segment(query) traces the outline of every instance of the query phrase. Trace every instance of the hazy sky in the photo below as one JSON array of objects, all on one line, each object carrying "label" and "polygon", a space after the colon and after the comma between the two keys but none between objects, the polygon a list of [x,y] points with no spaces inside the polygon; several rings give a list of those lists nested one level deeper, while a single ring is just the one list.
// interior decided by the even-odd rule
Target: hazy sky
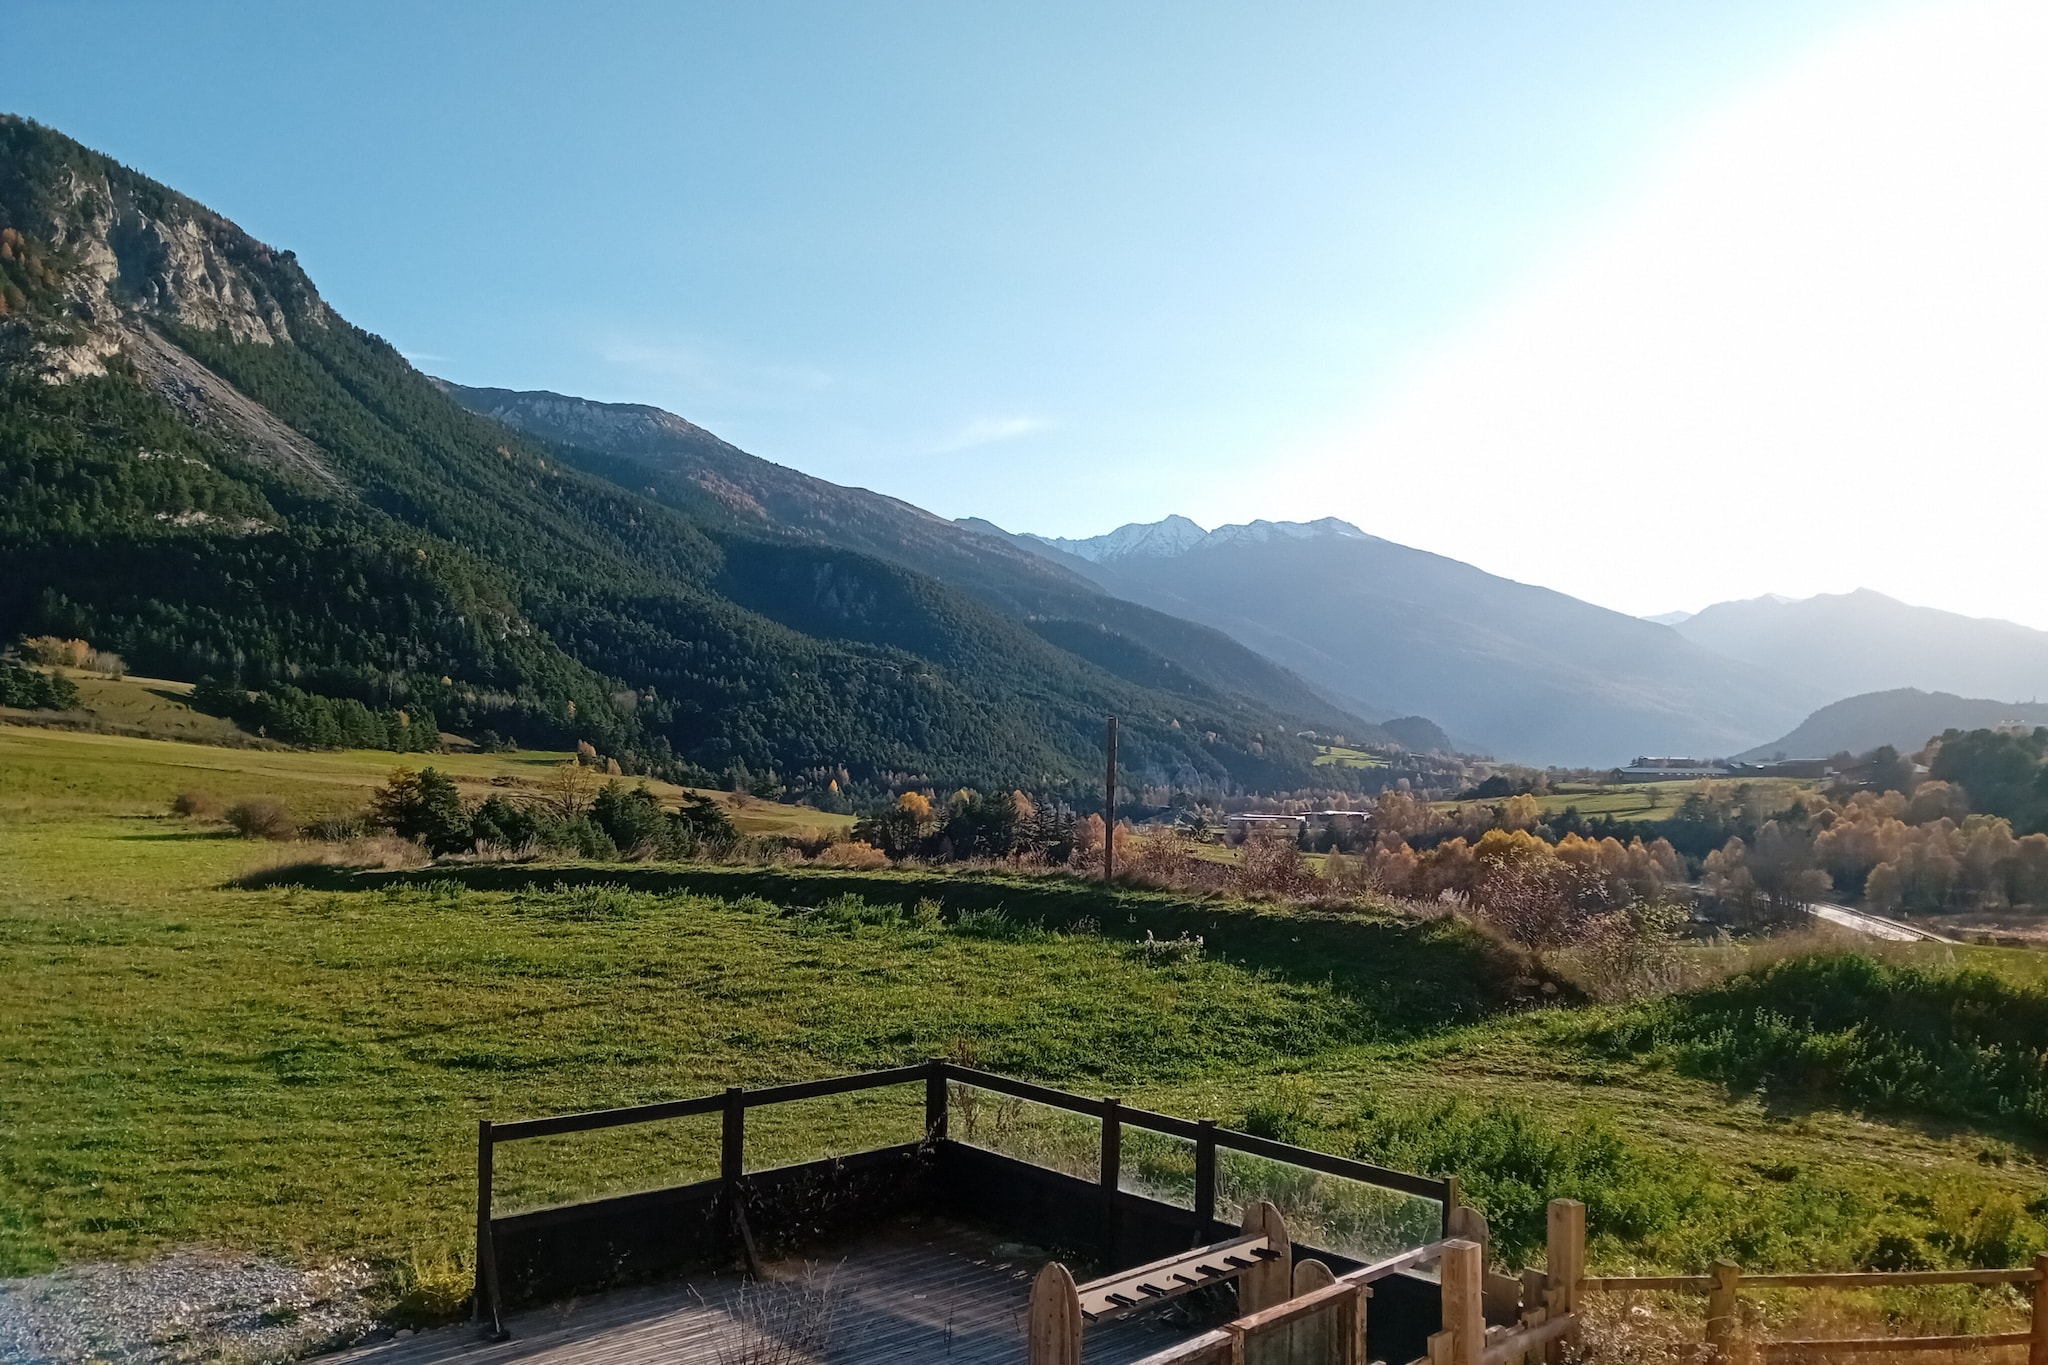
[{"label": "hazy sky", "polygon": [[192,194],[298,256],[343,313],[450,379],[662,404],[767,457],[956,514],[1067,535],[1180,511],[1203,522],[1341,515],[1371,531],[1634,612],[1697,606],[1725,597],[1875,587],[1908,600],[2048,625],[2037,554],[2048,469],[2048,4],[1749,0],[1271,5],[127,5],[11,0],[0,107],[34,116]]}]

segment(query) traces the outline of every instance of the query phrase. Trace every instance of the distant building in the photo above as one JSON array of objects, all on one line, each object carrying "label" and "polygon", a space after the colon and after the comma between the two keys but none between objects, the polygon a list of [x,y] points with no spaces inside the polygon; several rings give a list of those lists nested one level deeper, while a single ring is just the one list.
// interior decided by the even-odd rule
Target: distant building
[{"label": "distant building", "polygon": [[1309,829],[1319,832],[1326,830],[1341,836],[1363,836],[1370,831],[1373,815],[1370,811],[1348,810],[1325,810],[1310,813],[1305,817]]},{"label": "distant building", "polygon": [[1816,779],[1834,776],[1837,772],[1830,761],[1820,759],[1796,760],[1778,760],[1766,763],[1740,765],[1735,771],[1735,775],[1741,777],[1770,777]]},{"label": "distant building", "polygon": [[1296,815],[1250,814],[1228,815],[1226,822],[1226,842],[1232,845],[1242,844],[1248,837],[1275,835],[1298,841],[1307,828],[1307,819]]},{"label": "distant building", "polygon": [[1725,761],[1678,757],[1660,757],[1638,756],[1631,765],[1617,770],[1620,780],[1627,782],[1640,782],[1722,778],[1732,776],[1734,771]]}]

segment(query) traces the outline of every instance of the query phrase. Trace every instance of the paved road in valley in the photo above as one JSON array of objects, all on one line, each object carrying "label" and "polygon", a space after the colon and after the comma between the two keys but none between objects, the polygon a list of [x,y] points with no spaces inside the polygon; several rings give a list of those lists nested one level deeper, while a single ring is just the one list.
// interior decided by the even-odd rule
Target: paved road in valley
[{"label": "paved road in valley", "polygon": [[1899,921],[1877,916],[1834,903],[1812,903],[1808,908],[1813,916],[1869,936],[1889,941],[1906,942],[1925,941],[1929,942],[1952,943],[1957,941]]}]

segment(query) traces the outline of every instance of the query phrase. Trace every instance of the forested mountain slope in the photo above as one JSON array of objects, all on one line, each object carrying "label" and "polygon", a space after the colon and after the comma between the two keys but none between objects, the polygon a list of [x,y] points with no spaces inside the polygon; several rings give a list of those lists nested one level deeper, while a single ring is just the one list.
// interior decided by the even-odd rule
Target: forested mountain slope
[{"label": "forested mountain slope", "polygon": [[841,486],[749,454],[671,412],[640,404],[601,403],[554,393],[468,387],[437,380],[458,403],[550,444],[561,458],[677,508],[702,524],[853,550],[938,578],[1022,621],[1043,638],[1131,681],[1189,696],[1244,694],[1322,729],[1369,742],[1388,738],[1354,712],[1339,707],[1293,674],[1217,630],[1109,595],[1090,580],[1010,541],[869,490]]},{"label": "forested mountain slope", "polygon": [[838,546],[750,536],[726,520],[700,523],[656,497],[568,464],[553,451],[461,408],[385,343],[336,315],[295,262],[193,201],[25,119],[0,117],[0,639],[41,632],[83,636],[164,677],[232,676],[252,689],[280,685],[428,711],[442,727],[590,741],[623,759],[771,769],[796,783],[924,776],[934,781],[1086,787],[1096,770],[1101,716],[1122,714],[1132,776],[1192,784],[1290,785],[1308,779],[1312,748],[1292,735],[1301,718],[1236,693],[1148,688],[1104,669],[946,583]]},{"label": "forested mountain slope", "polygon": [[1906,688],[1858,695],[1821,707],[1790,732],[1739,757],[1753,761],[1766,760],[1782,754],[1790,758],[1826,758],[1843,753],[1863,755],[1885,744],[1910,755],[1948,729],[1970,730],[2048,725],[2048,703],[2008,702]]}]

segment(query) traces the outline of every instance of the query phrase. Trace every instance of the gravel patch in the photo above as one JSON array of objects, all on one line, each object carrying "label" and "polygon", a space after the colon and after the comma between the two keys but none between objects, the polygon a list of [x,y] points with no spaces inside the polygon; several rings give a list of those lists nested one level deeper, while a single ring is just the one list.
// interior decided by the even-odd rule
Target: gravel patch
[{"label": "gravel patch", "polygon": [[186,1362],[231,1362],[242,1365],[294,1359],[315,1350],[345,1345],[362,1339],[376,1324],[365,1294],[373,1279],[369,1266],[351,1261],[309,1270],[276,1261],[188,1248],[143,1263],[85,1263],[35,1278],[0,1279],[0,1361],[8,1365],[182,1365]]}]

